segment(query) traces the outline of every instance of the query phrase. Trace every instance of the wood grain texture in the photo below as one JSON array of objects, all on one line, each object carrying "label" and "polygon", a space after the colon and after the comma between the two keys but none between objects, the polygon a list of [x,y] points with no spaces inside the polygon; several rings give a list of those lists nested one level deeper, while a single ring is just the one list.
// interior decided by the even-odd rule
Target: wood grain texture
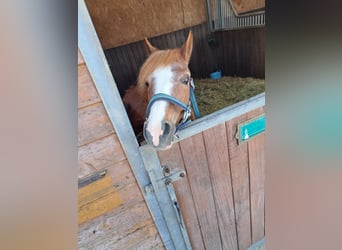
[{"label": "wood grain texture", "polygon": [[213,190],[215,199],[216,208],[222,243],[222,249],[238,250],[238,245],[236,233],[235,219],[232,184],[231,180],[230,167],[226,130],[225,123],[204,131],[203,134],[208,161],[211,180]]},{"label": "wood grain texture", "polygon": [[122,204],[122,200],[120,196],[113,186],[111,177],[107,173],[107,175],[100,179],[83,187],[78,190],[78,223],[80,224],[86,221],[92,220],[92,219],[112,210]]},{"label": "wood grain texture", "polygon": [[101,100],[96,89],[92,79],[86,65],[84,64],[83,64],[78,66],[78,108],[80,108],[96,103],[100,102]]},{"label": "wood grain texture", "polygon": [[102,138],[111,134],[114,132],[113,126],[110,122],[105,109],[102,103],[96,103],[79,110],[78,113],[78,147],[94,141],[100,138]]},{"label": "wood grain texture", "polygon": [[[247,142],[248,144],[249,160],[250,182],[251,215],[252,237],[252,243],[255,243],[260,240],[264,237],[264,220],[265,216],[264,211],[264,193],[265,171],[265,134],[261,134],[251,139]],[[250,119],[260,115],[265,112],[263,108],[259,108],[248,113],[246,118]]]},{"label": "wood grain texture", "polygon": [[127,159],[124,160],[116,163],[105,168],[109,171],[108,172],[112,177],[113,182],[113,186],[118,190],[119,190],[128,185],[134,183],[136,183],[136,180],[130,167],[129,163]]},{"label": "wood grain texture", "polygon": [[[79,167],[79,173],[82,173],[82,168],[91,168],[95,170],[99,170],[107,167],[126,159],[126,157],[122,149],[118,139],[114,133],[110,135],[83,146],[79,147],[78,151]],[[84,177],[79,175],[79,178]]]},{"label": "wood grain texture", "polygon": [[[201,233],[199,222],[197,217],[196,210],[191,191],[187,174],[184,178],[177,181],[173,183],[176,194],[186,227],[188,233],[192,248],[196,250],[200,250],[205,249]],[[162,165],[167,165],[172,169],[179,168],[185,170],[184,164],[180,150],[179,143],[173,145],[171,149],[163,151],[159,151],[158,154]]]},{"label": "wood grain texture", "polygon": [[79,222],[83,222],[79,227],[79,249],[124,249],[127,244],[132,249],[164,249],[163,245],[144,200],[119,141],[109,120],[105,110],[82,57],[79,51],[78,60],[78,88],[79,111],[78,136],[79,178],[83,177],[101,169],[107,169],[110,176],[110,186],[94,193],[88,191],[83,203],[80,215],[81,219]]},{"label": "wood grain texture", "polygon": [[151,37],[175,31],[187,27],[193,26],[202,23],[206,21],[206,12],[205,1],[199,0],[161,1],[155,0],[119,0],[115,1],[107,0],[87,0],[86,3],[93,22],[103,48],[105,49],[112,48],[117,46],[134,42],[144,39],[146,37]]},{"label": "wood grain texture", "polygon": [[143,201],[142,201],[122,210],[116,210],[112,212],[95,219],[90,223],[85,223],[80,226],[78,241],[79,249],[126,249],[124,245],[136,246],[142,243],[146,245],[150,242],[150,244],[160,246],[162,243],[153,223],[152,219],[146,206]]},{"label": "wood grain texture", "polygon": [[256,10],[264,9],[265,7],[265,0],[231,0],[232,5],[233,3],[233,7],[239,15],[247,12],[257,11]]},{"label": "wood grain texture", "polygon": [[215,204],[208,166],[206,155],[205,146],[204,146],[202,134],[198,134],[180,142],[180,146],[182,153],[194,202],[198,218],[205,247],[205,249],[221,249],[222,247],[216,212]]},{"label": "wood grain texture", "polygon": [[251,232],[250,209],[249,179],[248,158],[248,149],[246,144],[237,145],[235,137],[237,130],[237,124],[241,122],[246,120],[246,114],[241,116],[233,119],[226,123],[227,131],[227,135],[230,159],[230,163],[232,179],[234,199],[235,214],[237,234],[238,240],[238,245],[239,249],[247,249],[251,244]]}]

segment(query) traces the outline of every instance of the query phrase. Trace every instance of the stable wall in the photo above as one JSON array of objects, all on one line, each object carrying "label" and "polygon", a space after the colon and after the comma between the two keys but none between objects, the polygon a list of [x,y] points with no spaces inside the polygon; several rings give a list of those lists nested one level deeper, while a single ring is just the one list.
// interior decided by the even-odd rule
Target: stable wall
[{"label": "stable wall", "polygon": [[202,23],[206,21],[206,5],[205,0],[183,0],[171,1],[149,0],[87,0],[86,3],[93,22],[103,48],[107,49],[141,40],[146,37],[150,37],[167,33]]},{"label": "stable wall", "polygon": [[[88,216],[99,214],[94,218],[90,218],[86,221],[79,224],[79,230],[78,241],[79,249],[130,249],[138,246],[147,249],[164,249],[163,245],[148,209],[132,172],[128,161],[116,134],[110,122],[102,102],[96,89],[87,67],[79,50],[78,55],[78,148],[79,168],[78,179],[83,178],[92,174],[100,170],[107,169],[112,183],[113,192],[119,203],[113,208],[107,207],[112,203],[107,200],[101,205],[100,201],[106,197],[93,197],[97,194],[92,195],[93,200],[89,207]],[[100,215],[99,211],[104,211]]]},{"label": "stable wall", "polygon": [[[209,74],[217,69],[221,70],[223,75],[230,76],[251,77],[263,79],[265,75],[264,44],[264,27],[225,31],[219,31],[214,33],[215,44],[209,45],[208,38],[207,24],[203,23],[192,27],[179,30],[166,34],[149,38],[151,44],[160,49],[174,48],[179,47],[184,43],[190,29],[192,30],[194,39],[193,50],[189,66],[193,78],[208,78]],[[143,41],[139,41],[132,43],[105,50],[106,58],[121,95],[130,85],[135,84],[138,74],[140,68],[147,56],[144,47]]]},{"label": "stable wall", "polygon": [[[103,48],[107,49],[139,41],[147,37],[153,37],[201,24],[207,22],[207,13],[206,0],[179,0],[175,1],[155,0],[86,0],[87,6],[98,35]],[[238,14],[249,12],[265,8],[265,0],[231,0],[234,8]],[[213,12],[214,0],[210,0],[211,11]]]}]

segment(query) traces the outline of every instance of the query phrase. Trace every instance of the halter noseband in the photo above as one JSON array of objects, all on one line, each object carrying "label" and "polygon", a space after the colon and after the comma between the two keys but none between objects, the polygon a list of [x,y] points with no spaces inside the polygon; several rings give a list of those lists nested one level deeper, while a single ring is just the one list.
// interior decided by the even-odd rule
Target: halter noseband
[{"label": "halter noseband", "polygon": [[190,80],[190,96],[189,101],[187,105],[182,102],[174,97],[167,94],[162,93],[158,93],[152,96],[147,106],[146,113],[146,119],[147,119],[150,113],[151,109],[153,103],[159,100],[163,100],[171,103],[176,105],[181,108],[184,111],[182,120],[180,122],[177,126],[176,131],[177,131],[183,127],[187,123],[191,113],[191,105],[193,108],[196,119],[200,117],[200,113],[198,107],[195,96],[194,91],[195,86],[192,77]]}]

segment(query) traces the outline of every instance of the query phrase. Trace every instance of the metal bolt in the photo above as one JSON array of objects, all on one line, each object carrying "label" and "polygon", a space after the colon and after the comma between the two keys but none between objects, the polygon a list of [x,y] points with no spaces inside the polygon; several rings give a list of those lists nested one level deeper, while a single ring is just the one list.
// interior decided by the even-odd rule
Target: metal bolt
[{"label": "metal bolt", "polygon": [[170,179],[166,179],[165,183],[166,185],[170,185],[172,183]]},{"label": "metal bolt", "polygon": [[182,178],[186,175],[184,174],[186,173],[182,172],[178,175]]},{"label": "metal bolt", "polygon": [[168,174],[169,172],[170,174],[170,168],[169,167],[165,167],[164,170],[164,172]]}]

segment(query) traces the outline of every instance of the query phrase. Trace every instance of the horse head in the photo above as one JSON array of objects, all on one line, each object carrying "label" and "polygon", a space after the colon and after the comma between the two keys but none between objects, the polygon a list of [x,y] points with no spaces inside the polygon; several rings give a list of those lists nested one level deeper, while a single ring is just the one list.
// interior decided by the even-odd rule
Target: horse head
[{"label": "horse head", "polygon": [[171,146],[174,135],[179,124],[186,120],[190,114],[190,102],[191,74],[188,67],[192,51],[193,43],[193,38],[191,30],[186,41],[180,48],[165,50],[160,50],[151,45],[149,41],[145,38],[145,45],[149,53],[149,56],[141,67],[138,78],[138,85],[145,89],[146,98],[148,103],[146,113],[146,120],[144,124],[143,131],[144,137],[147,143],[158,149],[166,149]]}]

